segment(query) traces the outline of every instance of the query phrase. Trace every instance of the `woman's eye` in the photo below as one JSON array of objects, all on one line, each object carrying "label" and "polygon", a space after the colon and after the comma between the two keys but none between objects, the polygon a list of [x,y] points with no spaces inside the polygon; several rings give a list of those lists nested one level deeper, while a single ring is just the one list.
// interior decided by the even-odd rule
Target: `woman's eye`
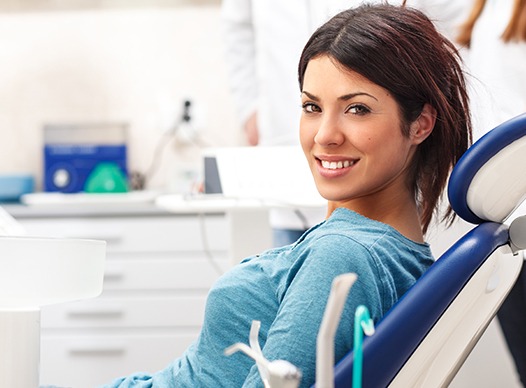
[{"label": "woman's eye", "polygon": [[347,112],[354,114],[361,115],[366,114],[370,112],[370,109],[363,105],[359,104],[354,104],[356,105],[352,105],[348,108]]},{"label": "woman's eye", "polygon": [[303,111],[307,113],[313,113],[322,111],[320,109],[320,108],[316,105],[312,103],[309,102],[307,103],[302,104]]}]

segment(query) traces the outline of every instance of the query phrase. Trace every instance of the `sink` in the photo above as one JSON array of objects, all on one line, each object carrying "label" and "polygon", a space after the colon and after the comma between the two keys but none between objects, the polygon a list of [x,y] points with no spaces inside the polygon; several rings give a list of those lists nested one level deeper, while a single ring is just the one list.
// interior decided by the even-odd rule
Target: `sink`
[{"label": "sink", "polygon": [[7,310],[37,307],[69,301],[95,297],[102,292],[106,244],[104,241],[29,237],[6,237],[0,236],[0,310]]}]

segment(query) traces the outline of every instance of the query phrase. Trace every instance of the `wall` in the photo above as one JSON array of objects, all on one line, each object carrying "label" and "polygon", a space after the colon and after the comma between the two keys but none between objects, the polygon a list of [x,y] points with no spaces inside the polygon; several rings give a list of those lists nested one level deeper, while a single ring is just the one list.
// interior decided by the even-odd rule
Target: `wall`
[{"label": "wall", "polygon": [[[129,164],[131,170],[145,170],[149,166],[162,133],[174,123],[184,98],[190,97],[196,104],[197,123],[205,143],[213,146],[236,145],[242,141],[229,94],[224,67],[218,4],[195,6],[61,10],[53,9],[42,12],[0,12],[0,122],[0,173],[27,172],[34,174],[40,188],[42,173],[42,126],[47,123],[96,122],[121,121],[129,123]],[[178,146],[173,140],[165,149],[161,171],[151,180],[154,187],[173,187],[182,170],[193,170],[199,163],[199,149],[194,146]]]}]

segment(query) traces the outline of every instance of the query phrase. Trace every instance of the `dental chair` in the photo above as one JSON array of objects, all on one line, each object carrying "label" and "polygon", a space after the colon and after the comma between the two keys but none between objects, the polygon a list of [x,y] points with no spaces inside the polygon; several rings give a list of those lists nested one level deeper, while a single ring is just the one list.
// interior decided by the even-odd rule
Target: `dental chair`
[{"label": "dental chair", "polygon": [[[518,216],[509,225],[505,222],[526,197],[526,113],[502,124],[489,132],[469,149],[457,164],[449,180],[448,195],[451,206],[458,216],[470,223],[477,225],[444,253],[384,317],[377,325],[374,334],[363,341],[362,387],[443,387],[450,383],[495,315],[518,277],[523,261],[522,250],[526,248],[526,216]],[[334,387],[352,387],[353,355],[352,351],[338,363],[334,370]]]}]

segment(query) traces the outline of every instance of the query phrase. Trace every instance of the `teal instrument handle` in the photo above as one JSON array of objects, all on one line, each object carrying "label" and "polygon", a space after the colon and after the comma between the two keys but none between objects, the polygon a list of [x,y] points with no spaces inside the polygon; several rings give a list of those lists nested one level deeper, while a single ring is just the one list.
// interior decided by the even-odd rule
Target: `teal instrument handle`
[{"label": "teal instrument handle", "polygon": [[370,335],[374,334],[374,324],[366,307],[360,304],[355,311],[354,334],[354,346],[353,353],[354,351],[353,374],[353,388],[361,388],[362,384],[363,353],[363,334]]}]

